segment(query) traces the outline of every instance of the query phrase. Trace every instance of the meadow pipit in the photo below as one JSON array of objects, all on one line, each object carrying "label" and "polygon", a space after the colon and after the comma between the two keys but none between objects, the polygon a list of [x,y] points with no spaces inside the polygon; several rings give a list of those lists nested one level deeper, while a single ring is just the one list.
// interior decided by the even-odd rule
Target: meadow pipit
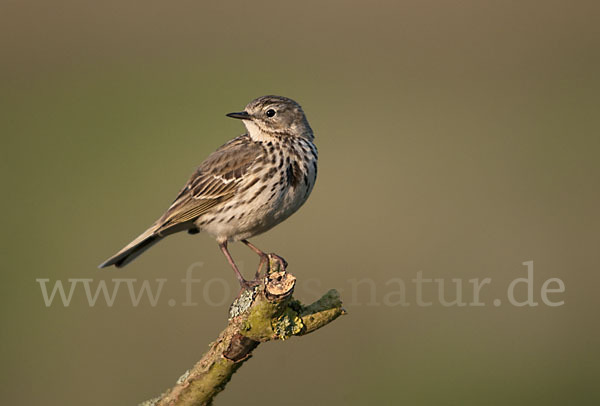
[{"label": "meadow pipit", "polygon": [[[291,99],[279,96],[264,96],[251,101],[242,112],[230,113],[228,117],[242,119],[248,133],[231,140],[212,153],[196,170],[166,212],[148,229],[120,251],[100,265],[100,269],[112,265],[123,267],[147,249],[168,235],[182,231],[192,234],[205,231],[216,238],[220,248],[235,272],[241,286],[246,288],[255,284],[262,265],[267,261],[267,255],[250,243],[247,239],[271,229],[299,209],[309,196],[315,183],[317,174],[317,150],[313,142],[314,138],[313,132],[300,105]],[[259,255],[261,260],[255,280],[249,281],[244,279],[226,247],[229,241],[241,241]]]}]

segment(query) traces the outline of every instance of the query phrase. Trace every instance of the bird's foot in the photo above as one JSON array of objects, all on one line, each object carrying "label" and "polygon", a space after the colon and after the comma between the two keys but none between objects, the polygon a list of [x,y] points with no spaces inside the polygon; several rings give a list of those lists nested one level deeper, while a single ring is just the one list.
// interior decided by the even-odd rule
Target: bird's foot
[{"label": "bird's foot", "polygon": [[262,281],[258,279],[249,280],[241,279],[243,280],[239,280],[240,286],[240,290],[236,296],[236,300],[239,300],[245,293],[246,292],[250,292],[254,291],[255,287],[261,284]]},{"label": "bird's foot", "polygon": [[247,290],[251,290],[253,289],[261,283],[260,279],[257,278],[252,280],[247,280],[243,279],[239,280],[241,291]]},{"label": "bird's foot", "polygon": [[262,268],[266,263],[266,276],[274,272],[285,271],[288,265],[287,260],[276,254],[272,253],[267,255],[262,256],[254,279],[250,280],[246,280],[239,273],[237,274],[239,283],[241,288],[240,294],[247,290],[251,290],[262,283],[264,277],[261,277]]},{"label": "bird's foot", "polygon": [[285,271],[288,265],[287,261],[278,255],[273,253],[261,255],[260,262],[258,268],[255,274],[255,280],[261,279],[262,268],[266,264],[266,276],[273,272],[281,271]]},{"label": "bird's foot", "polygon": [[271,273],[281,271],[285,271],[287,268],[288,264],[286,260],[280,256],[274,253],[272,253],[268,255],[269,259],[268,264],[267,275]]}]

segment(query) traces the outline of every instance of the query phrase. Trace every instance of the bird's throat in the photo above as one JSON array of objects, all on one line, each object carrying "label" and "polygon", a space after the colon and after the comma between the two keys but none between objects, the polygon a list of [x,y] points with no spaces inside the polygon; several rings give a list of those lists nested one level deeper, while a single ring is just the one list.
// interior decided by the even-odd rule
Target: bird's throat
[{"label": "bird's throat", "polygon": [[274,135],[262,130],[255,122],[249,120],[245,120],[244,123],[248,131],[248,135],[255,141],[269,141],[274,139]]}]

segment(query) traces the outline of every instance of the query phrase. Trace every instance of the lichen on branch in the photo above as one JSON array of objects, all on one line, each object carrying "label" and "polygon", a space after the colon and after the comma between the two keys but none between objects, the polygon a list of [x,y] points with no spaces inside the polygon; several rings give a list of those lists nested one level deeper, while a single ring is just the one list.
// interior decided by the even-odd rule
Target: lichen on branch
[{"label": "lichen on branch", "polygon": [[331,290],[315,302],[307,306],[303,305],[291,296],[297,279],[281,267],[281,261],[276,260],[276,256],[270,256],[269,260],[270,266],[266,276],[260,284],[253,289],[243,291],[230,307],[228,325],[211,345],[209,349],[195,365],[178,379],[175,385],[157,398],[143,402],[142,406],[155,406],[210,405],[217,394],[223,390],[237,369],[252,356],[253,350],[261,343],[273,340],[285,340],[294,336],[301,336],[312,332],[328,324],[341,315],[345,314],[339,294],[336,290]]}]

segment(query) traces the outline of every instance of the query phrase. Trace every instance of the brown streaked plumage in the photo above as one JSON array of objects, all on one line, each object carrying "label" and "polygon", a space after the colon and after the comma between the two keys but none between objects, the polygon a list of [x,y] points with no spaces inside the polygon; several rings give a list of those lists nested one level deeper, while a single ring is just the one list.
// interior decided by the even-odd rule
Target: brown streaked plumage
[{"label": "brown streaked plumage", "polygon": [[317,172],[317,150],[313,142],[313,133],[300,106],[292,100],[281,96],[263,96],[250,102],[242,113],[228,113],[229,117],[243,120],[248,133],[231,140],[209,156],[196,170],[166,212],[147,230],[116,254],[100,265],[101,268],[113,265],[122,268],[154,244],[169,235],[181,231],[188,231],[191,235],[204,230],[214,236],[223,252],[236,273],[241,285],[245,287],[253,284],[242,277],[227,249],[228,241],[242,241],[261,257],[261,268],[267,255],[248,242],[248,238],[266,231],[290,216],[306,201],[315,183]]}]

